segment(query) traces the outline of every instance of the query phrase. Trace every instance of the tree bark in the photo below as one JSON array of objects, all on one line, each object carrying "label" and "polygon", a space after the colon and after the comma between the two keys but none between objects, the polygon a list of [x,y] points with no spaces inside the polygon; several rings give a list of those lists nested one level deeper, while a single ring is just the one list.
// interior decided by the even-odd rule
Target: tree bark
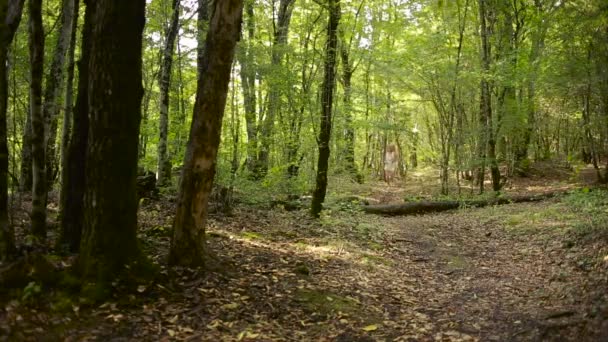
[{"label": "tree bark", "polygon": [[[483,153],[482,165],[486,164],[486,158],[490,165],[492,183],[494,191],[499,191],[501,186],[500,181],[501,178],[496,156],[496,141],[494,131],[492,113],[492,101],[491,97],[490,84],[487,78],[490,71],[491,48],[490,41],[491,30],[487,22],[488,10],[486,7],[486,0],[479,0],[479,6],[481,49],[482,47],[481,55],[482,69],[484,73],[480,82],[480,122],[482,123],[483,137],[484,137],[480,143],[485,150]],[[480,192],[483,192],[483,184],[485,169],[483,166],[479,170]]]},{"label": "tree bark", "polygon": [[74,12],[74,0],[62,0],[61,23],[59,37],[57,41],[53,57],[46,80],[46,87],[44,95],[43,114],[45,125],[45,133],[47,186],[50,190],[54,182],[58,172],[56,160],[56,138],[57,134],[58,118],[60,110],[59,101],[62,88],[66,53],[69,47],[72,28],[72,24]]},{"label": "tree bark", "polygon": [[343,99],[343,114],[345,122],[345,129],[344,136],[345,144],[343,153],[343,157],[346,164],[345,167],[350,176],[358,183],[363,183],[362,175],[359,174],[355,161],[355,131],[353,125],[352,102],[352,76],[354,72],[354,68],[350,59],[350,46],[344,37],[344,33],[340,29],[340,53],[342,64],[342,84],[344,92]]},{"label": "tree bark", "polygon": [[172,7],[173,11],[170,26],[167,31],[164,49],[163,50],[163,59],[161,67],[161,72],[159,81],[160,95],[159,143],[158,144],[158,186],[165,186],[170,182],[171,176],[171,161],[167,154],[167,144],[169,117],[169,97],[175,42],[179,27],[180,0],[173,0]]},{"label": "tree bark", "polygon": [[212,16],[205,46],[205,53],[197,80],[197,93],[190,133],[190,138],[186,152],[178,199],[177,209],[173,225],[173,232],[169,257],[169,264],[195,267],[204,265],[206,259],[205,236],[205,227],[207,219],[207,207],[215,173],[217,154],[220,141],[222,123],[236,42],[239,36],[243,5],[243,0],[218,0],[213,3]]},{"label": "tree bark", "polygon": [[14,239],[14,230],[9,221],[8,210],[8,184],[9,162],[7,131],[8,82],[8,76],[7,63],[8,51],[22,16],[24,0],[2,0],[0,3],[0,261],[6,260],[13,256],[16,251]]},{"label": "tree bark", "polygon": [[[57,243],[58,247],[66,246],[69,251],[76,252],[79,248],[81,232],[80,226],[67,224],[70,220],[65,220],[63,216],[67,214],[66,207],[68,199],[65,197],[69,195],[71,180],[68,175],[74,175],[74,170],[70,170],[70,138],[73,132],[72,123],[74,115],[73,100],[73,83],[75,66],[74,59],[80,0],[74,0],[73,6],[72,23],[68,53],[65,97],[64,110],[64,117],[62,131],[61,154],[61,181],[60,204],[60,234]],[[82,200],[82,195],[77,199]]]},{"label": "tree bark", "polygon": [[32,191],[32,126],[31,117],[29,114],[29,106],[28,108],[28,112],[24,129],[22,136],[21,162],[20,173],[20,181],[19,188],[20,192],[24,193]]},{"label": "tree bark", "polygon": [[33,180],[31,222],[32,226],[31,229],[33,234],[43,241],[46,237],[46,215],[47,193],[45,155],[45,130],[44,119],[42,109],[42,84],[44,61],[44,34],[42,22],[42,0],[29,0],[28,4],[29,12],[29,40],[30,62],[31,67],[30,74],[30,113],[32,125],[32,162]]},{"label": "tree bark", "polygon": [[321,102],[322,106],[319,136],[317,141],[319,148],[319,154],[317,166],[316,185],[313,195],[311,207],[311,214],[315,217],[319,217],[325,197],[326,193],[328,178],[328,168],[330,152],[330,146],[332,122],[332,116],[333,98],[335,86],[335,76],[337,49],[337,33],[340,17],[340,4],[339,0],[329,0],[328,4],[329,14],[327,29],[327,43],[325,60],[324,65],[324,78],[322,86]]},{"label": "tree bark", "polygon": [[508,197],[485,200],[446,201],[425,201],[396,204],[370,205],[362,207],[363,211],[367,213],[391,216],[404,215],[411,215],[445,211],[450,210],[469,207],[474,207],[478,208],[493,205],[499,205],[516,203],[535,202],[542,201],[554,197],[560,193],[551,192],[537,195]]},{"label": "tree bark", "polygon": [[83,232],[78,263],[78,268],[83,277],[106,281],[112,279],[125,270],[125,266],[137,263],[142,257],[138,247],[136,236],[138,203],[136,192],[138,145],[138,136],[141,118],[141,105],[143,96],[142,75],[142,38],[145,21],[145,0],[118,1],[114,0],[87,0],[87,12],[91,10],[88,70],[88,98],[89,134],[86,155],[86,182],[84,198],[84,209]]},{"label": "tree bark", "polygon": [[258,143],[257,139],[258,133],[256,110],[257,102],[255,87],[255,78],[254,55],[252,49],[255,36],[255,29],[253,1],[246,1],[245,6],[247,36],[247,40],[241,45],[236,57],[241,67],[240,71],[241,85],[243,97],[247,136],[247,154],[246,165],[249,172],[255,172]]},{"label": "tree bark", "polygon": [[[265,118],[261,125],[260,133],[261,141],[257,164],[255,172],[258,178],[265,177],[269,167],[270,150],[275,120],[279,111],[281,106],[282,80],[278,79],[280,77],[274,76],[269,79],[268,102],[268,110]],[[274,35],[274,39],[272,48],[271,69],[281,75],[282,61],[285,47],[287,41],[291,16],[295,0],[280,0],[279,9]]]}]

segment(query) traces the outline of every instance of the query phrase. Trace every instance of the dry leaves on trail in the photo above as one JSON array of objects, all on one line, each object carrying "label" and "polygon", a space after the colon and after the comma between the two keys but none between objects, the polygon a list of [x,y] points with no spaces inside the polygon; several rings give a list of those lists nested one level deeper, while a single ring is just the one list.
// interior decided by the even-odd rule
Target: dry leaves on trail
[{"label": "dry leaves on trail", "polygon": [[[39,312],[17,303],[7,304],[0,318],[2,333],[21,340],[36,340],[42,337],[73,340],[114,339],[175,341],[406,341],[593,340],[601,336],[608,312],[606,243],[571,241],[566,229],[555,222],[564,222],[567,209],[557,200],[540,203],[511,205],[404,218],[367,216],[357,211],[334,211],[317,220],[310,219],[306,213],[238,207],[233,217],[214,217],[210,223],[208,245],[222,264],[216,272],[161,268],[162,279],[156,283],[141,285],[131,293],[117,292],[114,300],[94,307],[83,307],[67,312]],[[171,203],[145,204],[140,216],[142,245],[152,260],[162,266],[168,247]]]}]

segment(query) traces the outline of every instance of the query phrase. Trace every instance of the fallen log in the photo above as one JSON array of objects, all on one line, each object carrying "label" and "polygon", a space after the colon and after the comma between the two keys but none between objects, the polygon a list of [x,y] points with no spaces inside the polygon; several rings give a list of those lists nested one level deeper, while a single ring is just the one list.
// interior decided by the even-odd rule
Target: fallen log
[{"label": "fallen log", "polygon": [[366,205],[362,207],[362,210],[367,213],[391,216],[404,215],[421,214],[444,211],[469,207],[476,207],[476,208],[495,205],[499,205],[515,203],[534,202],[542,201],[566,192],[550,192],[541,194],[522,196],[502,197],[485,200],[473,200],[451,201],[447,200],[439,201],[420,201],[394,204]]}]

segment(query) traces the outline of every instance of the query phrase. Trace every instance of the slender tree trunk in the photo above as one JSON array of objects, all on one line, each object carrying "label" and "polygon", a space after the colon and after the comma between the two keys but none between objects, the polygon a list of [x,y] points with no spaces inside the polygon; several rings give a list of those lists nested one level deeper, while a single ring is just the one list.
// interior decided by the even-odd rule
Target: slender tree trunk
[{"label": "slender tree trunk", "polygon": [[180,155],[182,152],[182,146],[184,146],[183,139],[183,134],[182,134],[185,122],[186,122],[186,99],[184,93],[183,63],[183,55],[180,44],[180,36],[178,33],[176,45],[177,51],[177,71],[178,83],[177,81],[178,89],[178,99],[177,104],[178,110],[176,135],[175,140],[175,145],[173,155]]},{"label": "slender tree trunk", "polygon": [[173,225],[173,233],[168,262],[173,265],[192,266],[204,266],[206,257],[205,234],[209,198],[212,188],[221,133],[222,122],[226,101],[235,46],[239,36],[243,5],[243,0],[220,0],[213,3],[214,7],[205,46],[205,55],[199,68],[200,72],[197,79],[197,94],[188,146],[186,152],[178,199],[177,209]]},{"label": "slender tree trunk", "polygon": [[56,165],[56,139],[58,122],[58,118],[60,110],[59,101],[62,88],[65,60],[66,53],[70,44],[70,40],[74,10],[74,0],[62,0],[62,6],[60,30],[51,65],[47,75],[44,95],[43,114],[45,125],[45,133],[47,186],[50,190],[55,180],[58,169]]},{"label": "slender tree trunk", "polygon": [[21,161],[19,190],[24,193],[32,191],[32,126],[31,117],[29,114],[29,104],[28,107],[28,112],[22,138]]},{"label": "slender tree trunk", "polygon": [[344,33],[340,31],[341,38],[340,53],[342,64],[342,83],[344,91],[343,100],[343,114],[345,122],[345,130],[344,135],[345,145],[343,153],[343,157],[346,164],[345,166],[347,171],[357,183],[362,183],[362,177],[359,173],[355,161],[355,131],[353,125],[352,100],[352,76],[354,72],[354,68],[351,61],[347,43],[344,38]]},{"label": "slender tree trunk", "polygon": [[527,116],[527,121],[520,144],[515,147],[515,166],[516,172],[520,175],[525,175],[528,173],[529,163],[528,158],[530,146],[532,139],[534,130],[536,127],[536,113],[537,109],[536,102],[536,84],[540,67],[540,61],[543,49],[547,29],[543,13],[542,2],[538,1],[534,1],[535,11],[535,15],[539,17],[537,27],[534,27],[531,34],[531,45],[528,60],[529,65],[531,66],[527,81],[527,104],[526,108]]},{"label": "slender tree trunk", "polygon": [[[232,153],[230,187],[230,191],[232,191],[232,185],[239,167],[239,153],[238,149],[239,145],[240,127],[240,122],[239,117],[237,100],[236,93],[236,86],[233,86],[231,90],[231,115],[230,119],[231,123]],[[233,77],[232,84],[235,85],[236,77]],[[234,70],[231,74],[234,75]]]},{"label": "slender tree trunk", "polygon": [[160,108],[159,131],[160,133],[158,147],[158,182],[159,186],[165,186],[170,182],[171,176],[171,162],[167,152],[167,143],[169,119],[169,96],[171,80],[173,60],[174,48],[179,26],[180,0],[173,0],[172,6],[173,12],[170,25],[167,31],[164,49],[163,50],[163,59],[161,69],[159,86],[160,90]]},{"label": "slender tree trunk", "polygon": [[[74,0],[73,6],[72,23],[69,46],[67,56],[67,67],[64,111],[64,115],[62,131],[61,152],[61,181],[60,204],[60,234],[56,245],[61,249],[65,246],[70,252],[77,252],[80,241],[80,229],[72,225],[68,226],[63,224],[65,221],[63,217],[66,213],[67,196],[69,192],[70,179],[68,178],[70,165],[69,151],[70,147],[70,137],[72,133],[72,121],[74,115],[73,100],[73,83],[75,66],[74,60],[80,1]],[[64,230],[69,227],[73,230]]]},{"label": "slender tree trunk", "polygon": [[84,196],[86,184],[86,168],[87,162],[86,158],[89,132],[89,93],[88,89],[89,79],[89,66],[93,21],[93,9],[87,0],[85,0],[86,8],[81,43],[81,56],[78,65],[79,71],[78,92],[73,113],[73,126],[70,141],[67,152],[67,167],[64,171],[66,183],[62,185],[62,204],[60,218],[61,232],[60,243],[68,245],[70,251],[77,252],[80,248],[84,216]]},{"label": "slender tree trunk", "polygon": [[88,84],[89,133],[86,157],[86,183],[84,199],[84,220],[78,267],[84,277],[106,281],[116,277],[130,264],[140,261],[142,257],[137,244],[136,234],[138,201],[136,195],[138,136],[141,117],[141,102],[143,97],[142,74],[142,38],[145,19],[145,0],[118,1],[114,0],[99,0],[92,2],[87,2],[87,9],[92,11],[91,21],[92,25],[88,69],[89,73]]},{"label": "slender tree trunk", "polygon": [[46,237],[46,215],[47,193],[45,157],[45,134],[44,119],[42,109],[42,85],[44,57],[44,35],[42,21],[42,0],[28,0],[29,7],[29,39],[30,61],[31,68],[30,73],[30,112],[32,123],[32,160],[33,180],[32,203],[31,219],[32,223],[32,233],[43,241]]},{"label": "slender tree trunk", "polygon": [[1,0],[0,3],[0,103],[0,261],[6,260],[13,256],[16,251],[14,238],[14,230],[9,221],[8,208],[8,182],[9,160],[7,132],[8,81],[7,59],[8,55],[8,51],[19,23],[21,19],[24,0]]},{"label": "slender tree trunk", "polygon": [[[268,103],[267,115],[261,125],[260,135],[261,141],[256,170],[257,177],[264,177],[268,170],[271,144],[275,120],[281,107],[281,80],[274,76],[269,80]],[[284,53],[284,48],[287,43],[290,22],[295,0],[280,0],[277,20],[272,50],[271,69],[276,72],[281,70],[282,66],[282,60]]]},{"label": "slender tree trunk", "polygon": [[255,37],[255,29],[253,1],[246,1],[245,5],[247,40],[242,44],[238,50],[237,55],[238,62],[241,68],[240,71],[241,85],[243,97],[247,136],[247,154],[246,165],[249,172],[255,172],[258,143],[257,139],[258,131],[256,115],[256,103],[257,101],[255,87],[255,72],[253,48],[253,44]]},{"label": "slender tree trunk", "polygon": [[327,43],[325,60],[324,65],[324,78],[322,86],[321,105],[322,103],[321,119],[319,135],[317,142],[319,147],[319,154],[317,166],[316,185],[313,195],[311,207],[311,214],[315,217],[319,217],[326,194],[328,179],[328,174],[332,121],[332,114],[333,98],[335,86],[335,76],[337,49],[337,32],[341,13],[339,0],[329,0],[328,4],[329,16],[327,28]]}]

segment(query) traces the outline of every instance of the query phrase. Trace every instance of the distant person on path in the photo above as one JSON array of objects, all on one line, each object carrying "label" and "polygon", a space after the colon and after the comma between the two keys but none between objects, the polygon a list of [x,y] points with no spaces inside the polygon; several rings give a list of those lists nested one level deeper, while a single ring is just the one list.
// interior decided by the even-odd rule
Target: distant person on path
[{"label": "distant person on path", "polygon": [[397,169],[398,163],[398,150],[395,144],[391,143],[391,144],[387,145],[385,153],[384,164],[384,180],[388,183],[389,187]]}]

